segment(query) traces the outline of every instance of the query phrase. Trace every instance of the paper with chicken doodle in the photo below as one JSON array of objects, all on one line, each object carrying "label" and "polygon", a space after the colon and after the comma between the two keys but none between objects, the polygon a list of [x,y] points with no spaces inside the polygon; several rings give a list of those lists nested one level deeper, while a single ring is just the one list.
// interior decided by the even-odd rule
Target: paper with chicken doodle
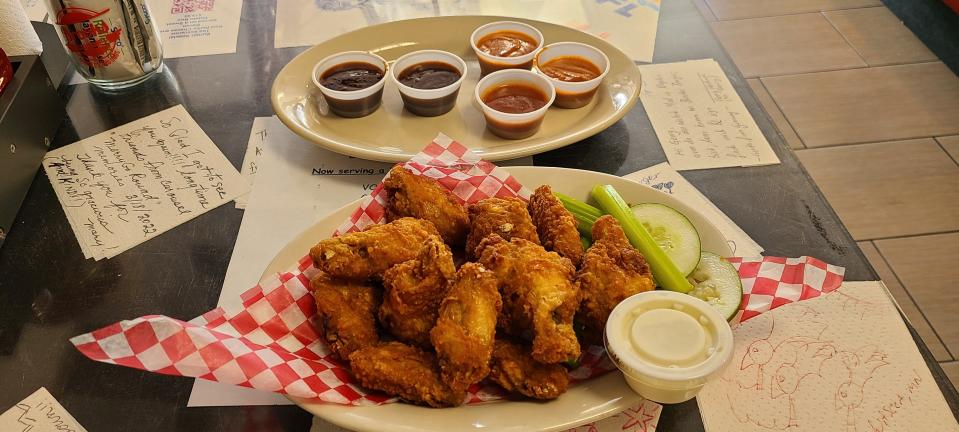
[{"label": "paper with chicken doodle", "polygon": [[880,282],[845,282],[837,291],[820,297],[783,306],[743,323],[734,329],[736,344],[732,362],[721,378],[706,385],[697,399],[707,431],[841,431],[845,432],[902,431],[958,431],[959,427],[890,297]]}]

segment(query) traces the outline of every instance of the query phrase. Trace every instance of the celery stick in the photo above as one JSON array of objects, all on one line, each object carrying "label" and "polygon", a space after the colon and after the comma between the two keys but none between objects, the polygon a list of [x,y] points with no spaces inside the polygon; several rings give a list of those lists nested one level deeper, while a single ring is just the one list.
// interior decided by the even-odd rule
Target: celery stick
[{"label": "celery stick", "polygon": [[580,233],[588,237],[591,236],[592,225],[603,213],[598,209],[580,201],[566,195],[556,192],[554,193],[564,206],[573,215],[577,222],[577,227]]},{"label": "celery stick", "polygon": [[599,205],[600,209],[608,213],[618,220],[631,244],[644,255],[658,284],[666,289],[683,293],[688,293],[693,287],[676,266],[656,243],[643,225],[636,220],[630,208],[614,188],[609,185],[595,185],[590,194]]}]

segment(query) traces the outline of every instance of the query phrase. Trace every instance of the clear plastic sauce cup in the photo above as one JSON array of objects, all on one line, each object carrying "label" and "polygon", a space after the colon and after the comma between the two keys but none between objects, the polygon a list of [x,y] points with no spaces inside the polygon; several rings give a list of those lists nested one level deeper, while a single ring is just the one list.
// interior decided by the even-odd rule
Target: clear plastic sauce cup
[{"label": "clear plastic sauce cup", "polygon": [[[463,59],[449,52],[437,50],[422,50],[407,54],[397,59],[392,68],[390,74],[398,89],[406,109],[415,115],[432,117],[444,114],[450,111],[455,105],[460,87],[467,74],[467,65]],[[436,88],[417,88],[403,83],[404,74],[408,74],[413,69],[424,67],[438,67],[453,69],[459,74],[459,78],[450,84]]]},{"label": "clear plastic sauce cup", "polygon": [[[477,56],[482,76],[498,70],[507,69],[531,69],[535,55],[543,47],[544,38],[541,32],[534,27],[520,22],[510,21],[499,21],[486,24],[477,28],[470,36],[470,44]],[[535,47],[529,52],[521,55],[499,56],[489,54],[477,45],[486,37],[500,32],[515,33],[526,36],[535,43]]]},{"label": "clear plastic sauce cup", "polygon": [[[331,111],[338,116],[352,118],[363,117],[375,111],[380,105],[388,71],[388,65],[385,59],[373,53],[362,51],[346,51],[328,56],[316,64],[312,72],[312,80],[315,86],[319,88]],[[332,72],[347,65],[358,64],[370,65],[378,70],[383,75],[378,81],[367,87],[353,90],[337,90],[329,88],[323,85],[323,80]],[[325,111],[321,105],[320,112]]]},{"label": "clear plastic sauce cup", "polygon": [[[534,63],[537,71],[550,79],[556,89],[557,96],[554,105],[563,108],[579,108],[588,104],[593,98],[602,81],[609,72],[610,62],[607,56],[600,50],[592,46],[575,42],[558,42],[546,46],[536,55]],[[576,81],[558,79],[543,71],[543,65],[548,65],[551,61],[570,57],[583,60],[594,66],[599,73],[596,77],[588,80]]]},{"label": "clear plastic sauce cup", "polygon": [[[474,92],[475,101],[481,108],[485,118],[488,130],[497,136],[508,139],[521,139],[534,135],[539,129],[551,104],[555,98],[555,90],[549,80],[542,76],[527,70],[515,69],[508,69],[494,72],[486,76],[478,82]],[[527,86],[533,88],[546,98],[542,107],[528,112],[514,113],[500,111],[488,105],[484,99],[490,91],[509,86]]]},{"label": "clear plastic sauce cup", "polygon": [[629,386],[643,397],[661,403],[680,403],[695,397],[706,382],[719,376],[729,362],[734,348],[731,329],[725,319],[709,304],[686,294],[657,290],[637,294],[626,299],[613,309],[606,324],[605,343],[610,358],[623,373]]}]

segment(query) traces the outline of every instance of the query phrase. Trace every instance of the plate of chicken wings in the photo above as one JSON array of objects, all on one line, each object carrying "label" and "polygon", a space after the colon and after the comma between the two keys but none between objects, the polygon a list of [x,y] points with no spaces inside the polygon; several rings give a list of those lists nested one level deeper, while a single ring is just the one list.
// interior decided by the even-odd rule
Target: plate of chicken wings
[{"label": "plate of chicken wings", "polygon": [[[528,202],[517,198],[489,198],[465,207],[431,178],[413,175],[398,165],[383,183],[388,194],[387,223],[337,237],[330,236],[361,202],[354,202],[324,217],[290,242],[274,259],[265,273],[278,272],[308,251],[320,273],[311,280],[322,334],[330,349],[363,387],[401,398],[402,402],[373,406],[345,406],[291,397],[298,406],[321,418],[352,430],[389,431],[459,430],[560,431],[609,416],[641,402],[617,370],[586,380],[571,380],[567,371],[589,346],[602,346],[605,321],[613,307],[629,295],[656,288],[644,258],[631,246],[614,218],[602,217],[593,225],[591,244],[582,243],[573,218],[552,191],[586,201],[594,184],[612,184],[628,202],[662,203],[682,212],[699,231],[703,248],[727,256],[731,253],[726,238],[701,214],[670,195],[637,183],[603,173],[551,167],[510,167],[511,174],[524,185],[537,186]],[[503,401],[463,405],[467,391],[478,385],[493,386],[508,395]]]}]

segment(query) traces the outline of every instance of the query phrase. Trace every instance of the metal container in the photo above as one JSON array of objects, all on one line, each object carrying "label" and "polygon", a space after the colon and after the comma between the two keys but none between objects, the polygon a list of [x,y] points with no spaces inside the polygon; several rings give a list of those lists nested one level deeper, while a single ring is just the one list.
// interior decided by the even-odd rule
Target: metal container
[{"label": "metal container", "polygon": [[144,0],[48,0],[51,15],[63,45],[72,59],[78,72],[91,83],[104,89],[120,89],[135,85],[147,79],[162,67],[162,50],[158,31]]}]

